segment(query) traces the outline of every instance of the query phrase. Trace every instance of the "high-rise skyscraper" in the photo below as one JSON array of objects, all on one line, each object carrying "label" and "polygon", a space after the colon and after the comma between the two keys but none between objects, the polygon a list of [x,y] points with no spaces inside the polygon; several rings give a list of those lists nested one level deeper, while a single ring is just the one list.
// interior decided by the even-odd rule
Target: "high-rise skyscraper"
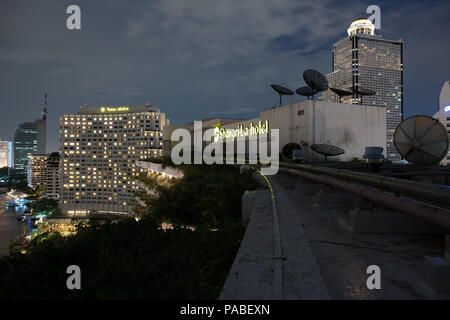
[{"label": "high-rise skyscraper", "polygon": [[23,174],[27,174],[28,162],[28,157],[34,154],[41,154],[46,152],[46,120],[38,119],[34,122],[25,122],[19,125],[19,126],[15,133],[14,140],[14,169]]},{"label": "high-rise skyscraper", "polygon": [[[346,103],[382,106],[387,108],[386,158],[394,162],[400,162],[401,158],[395,148],[393,141],[393,136],[396,128],[402,119],[403,111],[403,40],[388,40],[374,34],[375,26],[367,19],[358,19],[352,23],[347,30],[348,36],[333,45],[332,60],[332,73],[327,75],[330,87],[347,90],[355,88],[353,95],[342,97],[342,102]],[[320,100],[338,102],[340,98],[330,90],[326,90]],[[361,88],[376,91],[375,95],[362,96],[357,93]]]},{"label": "high-rise skyscraper", "polygon": [[45,94],[45,104],[41,119],[38,119],[33,122],[27,122],[21,123],[15,133],[14,140],[14,169],[19,173],[26,175],[28,170],[28,157],[33,154],[42,154],[46,153],[46,120],[47,112],[46,108],[47,104],[47,94]]},{"label": "high-rise skyscraper", "polygon": [[61,180],[60,197],[60,207],[64,213],[72,215],[107,214],[131,214],[134,203],[134,193],[138,188],[135,181],[135,176],[141,171],[134,163],[138,160],[162,155],[162,131],[168,123],[164,114],[154,106],[147,105],[143,106],[97,107],[82,107],[77,114],[65,115],[60,117]]}]

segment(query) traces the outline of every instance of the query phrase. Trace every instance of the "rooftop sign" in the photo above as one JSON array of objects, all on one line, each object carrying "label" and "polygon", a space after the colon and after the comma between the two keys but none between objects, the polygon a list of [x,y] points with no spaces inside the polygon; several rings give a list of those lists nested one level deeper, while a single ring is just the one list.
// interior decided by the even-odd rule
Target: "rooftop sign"
[{"label": "rooftop sign", "polygon": [[93,107],[89,107],[85,106],[80,108],[78,114],[98,114],[121,113],[125,113],[148,112],[161,112],[156,107],[140,105],[136,105],[138,106],[111,106]]},{"label": "rooftop sign", "polygon": [[234,141],[237,137],[241,137],[254,136],[260,134],[265,134],[269,133],[269,123],[267,119],[264,124],[263,121],[259,121],[257,125],[250,123],[250,126],[244,128],[241,124],[235,129],[227,129],[220,127],[214,127],[214,141],[217,142],[231,137]]},{"label": "rooftop sign", "polygon": [[102,112],[120,112],[129,111],[130,109],[131,108],[124,106],[120,106],[122,107],[101,107],[100,110]]}]

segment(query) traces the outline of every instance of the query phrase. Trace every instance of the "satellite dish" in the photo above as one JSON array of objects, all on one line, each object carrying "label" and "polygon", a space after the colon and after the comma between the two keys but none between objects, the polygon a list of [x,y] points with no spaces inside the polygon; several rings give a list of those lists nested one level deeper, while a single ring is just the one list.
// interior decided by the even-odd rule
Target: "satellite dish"
[{"label": "satellite dish", "polygon": [[276,91],[279,94],[280,100],[279,106],[281,107],[282,103],[282,96],[285,95],[294,95],[294,92],[290,89],[286,87],[279,85],[275,84],[271,84],[272,89]]},{"label": "satellite dish", "polygon": [[309,97],[313,97],[315,94],[319,92],[320,91],[308,86],[306,86],[296,89],[296,93],[302,96],[307,96],[309,100]]},{"label": "satellite dish", "polygon": [[314,151],[324,156],[326,161],[328,156],[335,156],[340,155],[345,153],[345,152],[342,148],[335,146],[327,144],[312,144],[310,148]]},{"label": "satellite dish", "polygon": [[353,94],[353,92],[348,90],[340,89],[336,88],[332,88],[330,87],[329,89],[339,96],[339,102],[341,102],[343,96],[348,96]]},{"label": "satellite dish", "polygon": [[282,153],[286,158],[291,159],[293,158],[293,154],[294,150],[301,150],[301,146],[299,144],[295,143],[287,143],[282,149]]},{"label": "satellite dish", "polygon": [[366,95],[375,95],[377,91],[371,90],[360,86],[350,87],[351,90],[359,95],[363,96]]},{"label": "satellite dish", "polygon": [[318,71],[312,69],[308,69],[303,72],[303,76],[304,80],[308,85],[309,86],[319,91],[326,91],[328,88],[328,81],[324,75]]},{"label": "satellite dish", "polygon": [[394,144],[397,150],[403,158],[414,164],[425,166],[435,164],[439,162],[446,156],[449,145],[449,141],[447,131],[443,124],[438,120],[428,116],[422,115],[417,115],[408,118],[401,122],[396,129],[394,135]]}]

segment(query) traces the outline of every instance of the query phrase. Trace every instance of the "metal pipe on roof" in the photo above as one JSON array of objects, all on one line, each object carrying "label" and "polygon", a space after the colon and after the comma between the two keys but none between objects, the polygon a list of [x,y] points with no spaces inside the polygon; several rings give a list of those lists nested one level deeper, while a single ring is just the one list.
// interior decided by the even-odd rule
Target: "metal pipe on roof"
[{"label": "metal pipe on roof", "polygon": [[280,162],[280,167],[287,167],[305,171],[317,174],[323,174],[350,181],[359,183],[377,188],[381,190],[399,194],[403,194],[420,198],[420,199],[427,200],[441,204],[450,205],[450,187],[444,185],[425,183],[390,177],[346,170],[315,166],[313,165],[285,163],[287,162]]},{"label": "metal pipe on roof", "polygon": [[364,199],[378,203],[397,211],[413,215],[450,230],[450,210],[441,208],[414,200],[400,197],[369,187],[341,180],[330,176],[317,174],[286,168],[280,168],[280,172],[285,172],[321,183],[324,183],[351,193]]}]

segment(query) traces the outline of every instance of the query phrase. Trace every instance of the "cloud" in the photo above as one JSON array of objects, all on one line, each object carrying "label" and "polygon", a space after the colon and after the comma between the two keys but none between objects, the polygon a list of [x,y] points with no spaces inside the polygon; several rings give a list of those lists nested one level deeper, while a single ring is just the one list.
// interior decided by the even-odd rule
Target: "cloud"
[{"label": "cloud", "polygon": [[[321,0],[309,1],[287,0],[184,0],[126,1],[122,0],[100,1],[77,0],[82,12],[82,31],[68,31],[65,26],[66,8],[72,2],[45,0],[37,2],[3,0],[0,4],[0,106],[2,110],[14,106],[23,112],[0,119],[0,136],[11,137],[18,123],[38,116],[41,108],[43,92],[49,91],[49,136],[53,150],[57,148],[58,114],[76,112],[81,103],[87,102],[91,105],[110,105],[141,104],[149,101],[159,106],[175,124],[181,124],[210,115],[236,115],[252,117],[275,103],[278,97],[270,87],[271,83],[287,82],[293,89],[304,85],[301,75],[304,69],[313,68],[325,73],[331,72],[331,54],[332,44],[346,35],[346,29],[352,20],[364,13],[370,2]],[[422,105],[435,101],[432,92],[419,94],[419,87],[436,87],[449,72],[447,31],[450,24],[446,18],[449,6],[445,1],[425,2],[418,1],[391,1],[378,3],[382,11],[382,33],[385,38],[405,39],[405,58],[406,110],[419,111]]]}]

